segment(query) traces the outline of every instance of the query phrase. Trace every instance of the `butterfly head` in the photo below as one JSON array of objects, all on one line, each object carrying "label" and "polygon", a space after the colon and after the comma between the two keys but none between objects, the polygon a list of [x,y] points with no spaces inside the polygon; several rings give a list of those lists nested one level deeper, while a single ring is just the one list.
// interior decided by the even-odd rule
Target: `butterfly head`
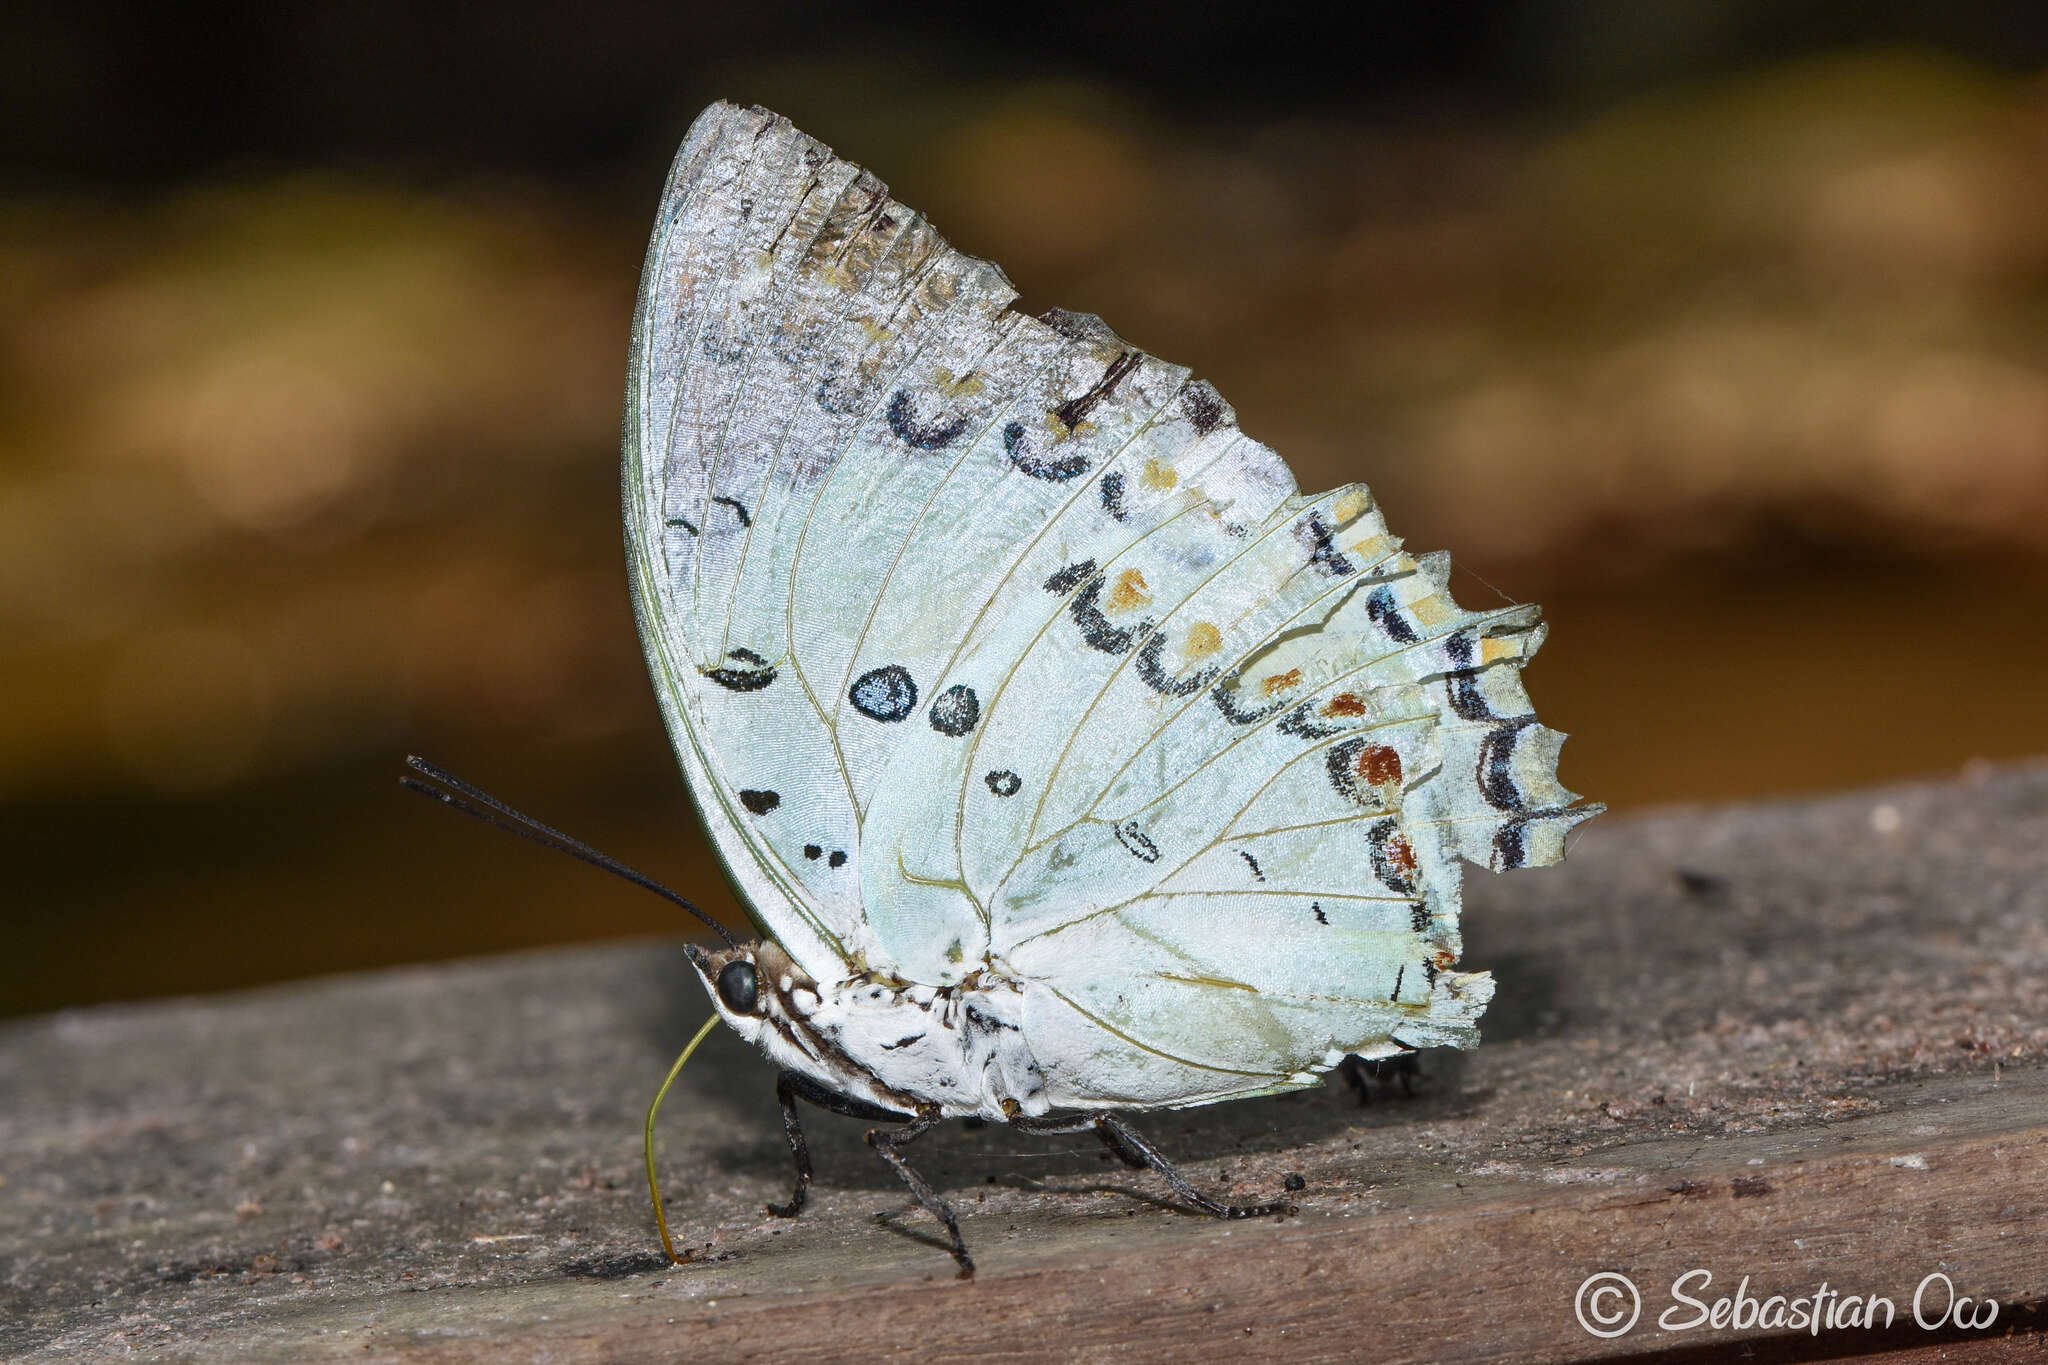
[{"label": "butterfly head", "polygon": [[764,1028],[788,1016],[788,997],[793,990],[812,987],[810,982],[774,942],[750,942],[713,953],[687,944],[685,951],[702,979],[720,1016],[747,1040],[756,1041]]}]

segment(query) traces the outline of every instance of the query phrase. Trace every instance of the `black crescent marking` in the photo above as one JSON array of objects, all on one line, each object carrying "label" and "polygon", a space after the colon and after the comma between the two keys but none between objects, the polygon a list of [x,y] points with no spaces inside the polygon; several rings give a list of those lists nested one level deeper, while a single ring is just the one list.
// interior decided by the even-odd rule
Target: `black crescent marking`
[{"label": "black crescent marking", "polygon": [[1329,921],[1318,900],[1311,903],[1311,908],[1318,923],[1327,926]]},{"label": "black crescent marking", "polygon": [[1376,822],[1368,828],[1367,835],[1370,860],[1375,876],[1386,886],[1401,895],[1412,895],[1415,889],[1412,877],[1394,863],[1388,849],[1388,843],[1398,830],[1398,820],[1387,819]]},{"label": "black crescent marking", "polygon": [[1293,527],[1294,535],[1310,552],[1310,564],[1326,577],[1337,578],[1357,573],[1357,568],[1335,548],[1333,533],[1318,513],[1312,511]]},{"label": "black crescent marking", "polygon": [[1478,687],[1478,670],[1473,667],[1474,641],[1471,631],[1457,631],[1447,638],[1444,649],[1453,668],[1444,675],[1449,702],[1454,713],[1463,720],[1476,721],[1499,719]]},{"label": "black crescent marking", "polygon": [[1405,977],[1405,962],[1398,967],[1396,981],[1389,997],[1390,1004],[1397,1000]]},{"label": "black crescent marking", "polygon": [[1457,716],[1468,721],[1483,721],[1500,719],[1479,689],[1476,671],[1461,671],[1445,674],[1445,682],[1450,706]]},{"label": "black crescent marking", "polygon": [[1479,679],[1487,665],[1471,666],[1474,655],[1474,640],[1470,632],[1459,632],[1446,640],[1446,652],[1455,669],[1443,675],[1451,708],[1459,718],[1470,721],[1490,721],[1510,719],[1496,710],[1479,686]]},{"label": "black crescent marking", "polygon": [[1183,406],[1198,435],[1207,435],[1223,421],[1228,407],[1213,386],[1205,381],[1193,381],[1184,388],[1181,395]]},{"label": "black crescent marking", "polygon": [[1519,791],[1514,778],[1512,765],[1515,749],[1521,732],[1535,721],[1533,717],[1523,717],[1503,724],[1490,731],[1481,742],[1477,764],[1477,784],[1488,802],[1499,809],[1517,813],[1528,811],[1529,804]]},{"label": "black crescent marking", "polygon": [[1334,790],[1343,797],[1368,810],[1384,809],[1386,803],[1377,787],[1369,784],[1354,766],[1371,741],[1371,736],[1360,736],[1336,744],[1325,752],[1326,774]]},{"label": "black crescent marking", "polygon": [[1243,726],[1255,724],[1270,718],[1289,703],[1283,700],[1274,702],[1262,708],[1246,709],[1238,705],[1233,694],[1241,677],[1241,669],[1222,678],[1208,693],[1219,711],[1229,723]]},{"label": "black crescent marking", "polygon": [[1263,883],[1266,879],[1256,858],[1248,851],[1239,848],[1238,853],[1248,865],[1255,880]]},{"label": "black crescent marking", "polygon": [[918,421],[910,394],[907,390],[898,390],[891,399],[886,414],[888,425],[893,434],[911,448],[928,452],[940,449],[954,441],[968,428],[970,420],[968,414],[958,414],[946,420],[927,423]]},{"label": "black crescent marking", "polygon": [[725,496],[715,496],[710,500],[715,503],[727,505],[733,508],[742,528],[752,527],[752,519],[748,510],[739,500]]},{"label": "black crescent marking", "polygon": [[1428,932],[1431,922],[1431,915],[1426,906],[1420,902],[1416,902],[1411,907],[1411,929],[1418,936],[1424,935]]},{"label": "black crescent marking", "polygon": [[1316,703],[1312,701],[1302,703],[1291,710],[1276,725],[1276,730],[1294,737],[1312,741],[1332,737],[1344,732],[1349,727],[1338,725],[1327,725],[1319,723],[1316,718]]},{"label": "black crescent marking", "polygon": [[1165,672],[1161,660],[1165,639],[1164,634],[1154,632],[1145,641],[1134,660],[1134,667],[1141,681],[1161,696],[1180,697],[1191,695],[1215,680],[1220,670],[1215,667],[1199,670],[1182,678],[1175,678]]},{"label": "black crescent marking", "polygon": [[1525,840],[1526,820],[1514,820],[1504,824],[1496,833],[1493,840],[1493,870],[1499,871],[1512,870],[1525,866],[1527,853]]},{"label": "black crescent marking", "polygon": [[758,816],[770,813],[780,805],[781,799],[778,793],[772,790],[741,789],[738,794],[741,803],[751,813]]},{"label": "black crescent marking", "polygon": [[1085,452],[1076,451],[1060,458],[1048,458],[1034,451],[1022,423],[1013,421],[1005,426],[1003,435],[1005,452],[1016,467],[1029,476],[1052,482],[1069,480],[1086,471],[1091,466]]},{"label": "black crescent marking", "polygon": [[1091,558],[1067,566],[1054,573],[1043,584],[1044,590],[1057,596],[1065,596],[1097,572],[1096,562]]},{"label": "black crescent marking", "polygon": [[1101,504],[1106,513],[1114,520],[1120,523],[1128,522],[1129,516],[1123,505],[1125,479],[1122,471],[1110,471],[1103,476],[1099,488]]},{"label": "black crescent marking", "polygon": [[694,536],[699,534],[698,527],[685,518],[675,517],[666,520],[665,525],[671,528],[679,528],[684,529]]},{"label": "black crescent marking", "polygon": [[1128,652],[1137,638],[1152,631],[1152,624],[1148,620],[1129,628],[1119,628],[1113,625],[1097,606],[1104,579],[1098,574],[1087,581],[1068,603],[1068,611],[1086,643],[1098,651],[1115,656]]},{"label": "black crescent marking", "polygon": [[1381,586],[1373,590],[1367,597],[1367,610],[1369,618],[1397,643],[1410,644],[1420,639],[1419,634],[1401,614],[1389,587]]},{"label": "black crescent marking", "polygon": [[728,649],[727,658],[741,661],[746,667],[734,667],[727,665],[699,670],[707,679],[731,691],[744,693],[765,689],[775,681],[778,671],[757,654],[744,648]]}]

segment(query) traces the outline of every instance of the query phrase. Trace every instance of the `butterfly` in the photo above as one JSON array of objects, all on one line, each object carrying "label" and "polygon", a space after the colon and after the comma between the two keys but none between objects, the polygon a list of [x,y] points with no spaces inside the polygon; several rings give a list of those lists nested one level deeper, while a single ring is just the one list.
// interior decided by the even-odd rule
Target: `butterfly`
[{"label": "butterfly", "polygon": [[962,1276],[974,1269],[952,1208],[904,1159],[905,1146],[949,1117],[970,1117],[1033,1132],[1094,1132],[1119,1159],[1160,1172],[1183,1201],[1221,1218],[1273,1213],[1282,1205],[1228,1205],[1202,1194],[1121,1115],[1309,1088],[1346,1060],[1473,1044],[1492,978],[1457,970],[1462,863],[1502,870],[1557,862],[1568,830],[1596,813],[1556,780],[1560,734],[1537,723],[1518,674],[1545,634],[1535,605],[1466,612],[1450,599],[1447,556],[1407,554],[1362,484],[1310,497],[1209,384],[1128,344],[1091,314],[1020,315],[1001,269],[955,250],[879,181],[766,110],[717,103],[698,117],[670,171],[641,279],[624,414],[622,492],[630,587],[650,676],[691,797],[761,939],[688,955],[720,1019],[771,1059],[796,1171],[793,1198],[768,1212],[794,1217],[812,1179],[798,1103],[883,1123],[867,1139],[945,1229]]}]

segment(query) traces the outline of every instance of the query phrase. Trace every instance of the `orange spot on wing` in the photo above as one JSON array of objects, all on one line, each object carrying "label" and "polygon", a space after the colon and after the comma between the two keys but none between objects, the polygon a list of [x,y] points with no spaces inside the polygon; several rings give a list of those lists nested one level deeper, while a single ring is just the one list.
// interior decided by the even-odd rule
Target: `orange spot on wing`
[{"label": "orange spot on wing", "polygon": [[1297,668],[1284,673],[1268,676],[1260,683],[1262,694],[1269,697],[1300,685],[1303,673]]},{"label": "orange spot on wing", "polygon": [[1376,787],[1399,784],[1404,776],[1398,752],[1386,746],[1375,745],[1362,748],[1356,760],[1356,772],[1368,785]]},{"label": "orange spot on wing", "polygon": [[1186,660],[1195,661],[1212,655],[1222,648],[1222,637],[1216,626],[1207,622],[1196,622],[1189,628],[1183,650]]},{"label": "orange spot on wing", "polygon": [[1365,715],[1368,709],[1362,699],[1350,692],[1343,692],[1334,697],[1321,708],[1323,715],[1330,717],[1356,717]]},{"label": "orange spot on wing", "polygon": [[1393,834],[1386,841],[1384,846],[1388,863],[1404,875],[1411,874],[1416,870],[1417,862],[1413,849],[1405,839],[1398,834]]},{"label": "orange spot on wing", "polygon": [[1147,604],[1152,600],[1147,590],[1148,586],[1139,570],[1134,568],[1123,571],[1109,597],[1107,605],[1111,612],[1126,612]]}]

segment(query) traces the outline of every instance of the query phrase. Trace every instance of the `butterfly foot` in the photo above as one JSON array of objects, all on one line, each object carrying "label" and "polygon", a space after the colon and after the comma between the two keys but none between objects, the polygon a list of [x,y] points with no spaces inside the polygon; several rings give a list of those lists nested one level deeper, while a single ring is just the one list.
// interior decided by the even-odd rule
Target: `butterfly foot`
[{"label": "butterfly foot", "polygon": [[784,1070],[778,1077],[777,1093],[783,1116],[786,1136],[793,1161],[794,1183],[791,1199],[785,1204],[767,1203],[764,1210],[772,1217],[793,1219],[798,1216],[807,1203],[808,1188],[812,1180],[812,1171],[807,1144],[798,1114],[796,1101],[798,1097],[795,1074]]},{"label": "butterfly foot", "polygon": [[1092,1122],[1097,1135],[1112,1153],[1129,1165],[1153,1169],[1163,1176],[1176,1196],[1188,1204],[1215,1218],[1233,1220],[1288,1214],[1297,1211],[1286,1199],[1255,1205],[1230,1205],[1211,1198],[1197,1189],[1176,1166],[1131,1127],[1113,1115],[1100,1115]]},{"label": "butterfly foot", "polygon": [[974,1276],[974,1264],[965,1246],[955,1213],[938,1191],[908,1164],[898,1150],[939,1125],[940,1113],[936,1106],[922,1106],[914,1119],[894,1131],[871,1129],[866,1134],[866,1142],[902,1179],[920,1206],[941,1222],[948,1236],[948,1250],[960,1268],[958,1278],[969,1279]]}]

